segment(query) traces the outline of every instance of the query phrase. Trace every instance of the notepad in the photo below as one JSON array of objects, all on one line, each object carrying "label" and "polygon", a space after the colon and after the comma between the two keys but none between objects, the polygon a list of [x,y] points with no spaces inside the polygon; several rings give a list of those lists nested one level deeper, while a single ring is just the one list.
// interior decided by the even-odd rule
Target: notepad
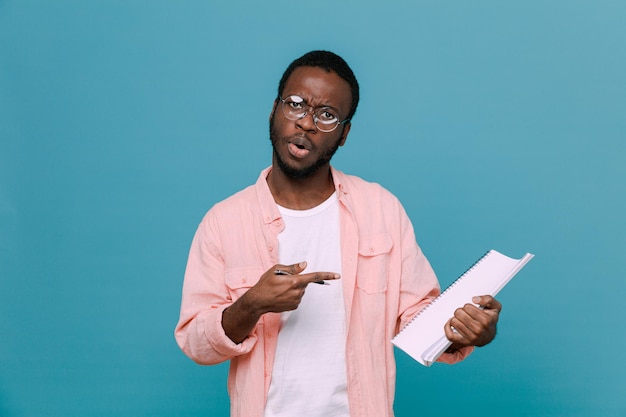
[{"label": "notepad", "polygon": [[523,267],[535,255],[528,253],[520,259],[511,258],[491,249],[411,320],[392,340],[393,344],[404,351],[424,366],[430,366],[452,343],[445,337],[444,324],[452,317],[456,309],[472,302],[472,296],[487,295],[495,296]]}]

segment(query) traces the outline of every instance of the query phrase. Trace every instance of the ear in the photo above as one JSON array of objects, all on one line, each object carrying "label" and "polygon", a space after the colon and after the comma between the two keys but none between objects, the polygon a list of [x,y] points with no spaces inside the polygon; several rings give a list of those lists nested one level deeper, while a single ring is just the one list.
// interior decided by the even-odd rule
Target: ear
[{"label": "ear", "polygon": [[340,139],[339,146],[343,146],[345,143],[347,139],[347,137],[351,127],[351,122],[346,122],[343,126],[343,131]]}]

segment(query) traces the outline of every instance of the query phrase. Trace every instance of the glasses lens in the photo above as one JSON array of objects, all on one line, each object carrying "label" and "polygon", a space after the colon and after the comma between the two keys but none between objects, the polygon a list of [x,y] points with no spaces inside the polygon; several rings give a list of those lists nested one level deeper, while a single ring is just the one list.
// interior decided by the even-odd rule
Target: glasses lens
[{"label": "glasses lens", "polygon": [[315,113],[315,123],[318,129],[323,132],[329,132],[334,130],[337,126],[339,122],[339,118],[335,112],[332,108],[318,108]]},{"label": "glasses lens", "polygon": [[303,117],[307,110],[307,106],[303,98],[293,95],[283,99],[283,103],[282,108],[285,117],[291,120],[297,120]]}]

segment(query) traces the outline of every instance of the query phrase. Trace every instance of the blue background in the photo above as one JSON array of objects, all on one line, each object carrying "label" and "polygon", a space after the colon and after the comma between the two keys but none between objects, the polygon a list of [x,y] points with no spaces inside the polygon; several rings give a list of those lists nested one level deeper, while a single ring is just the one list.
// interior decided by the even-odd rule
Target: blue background
[{"label": "blue background", "polygon": [[226,366],[200,367],[180,353],[173,338],[188,247],[198,222],[211,205],[252,182],[271,159],[266,125],[280,75],[291,60],[311,49],[330,49],[345,57],[361,82],[362,98],[348,141],[333,161],[337,168],[380,183],[400,197],[414,223],[418,240],[445,286],[489,248],[520,258],[527,250],[537,256],[498,296],[504,305],[497,339],[459,365],[423,367],[398,350],[397,416],[626,416],[623,305],[625,297],[626,63],[626,3],[619,1],[478,1],[318,2],[14,1],[0,1],[0,416],[227,416]]}]

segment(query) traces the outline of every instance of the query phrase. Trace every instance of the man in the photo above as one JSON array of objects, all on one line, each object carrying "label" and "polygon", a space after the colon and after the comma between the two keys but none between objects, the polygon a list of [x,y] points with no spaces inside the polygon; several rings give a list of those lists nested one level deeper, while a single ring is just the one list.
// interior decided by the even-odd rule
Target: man
[{"label": "man", "polygon": [[[180,348],[199,364],[216,364],[230,359],[229,389],[232,416],[244,417],[305,416],[392,416],[395,385],[395,363],[390,339],[440,291],[437,279],[415,240],[412,225],[398,200],[382,187],[345,174],[329,166],[333,155],[346,141],[359,98],[359,88],[354,74],[342,58],[327,51],[313,51],[294,61],[283,74],[270,115],[270,137],[273,149],[272,166],[262,172],[256,183],[214,206],[203,219],[192,242],[185,278],[180,318],[175,333]],[[446,336],[454,343],[439,359],[450,364],[463,359],[476,347],[489,343],[494,337],[501,304],[488,295],[473,299],[483,310],[471,305],[461,306],[445,327]]]}]

